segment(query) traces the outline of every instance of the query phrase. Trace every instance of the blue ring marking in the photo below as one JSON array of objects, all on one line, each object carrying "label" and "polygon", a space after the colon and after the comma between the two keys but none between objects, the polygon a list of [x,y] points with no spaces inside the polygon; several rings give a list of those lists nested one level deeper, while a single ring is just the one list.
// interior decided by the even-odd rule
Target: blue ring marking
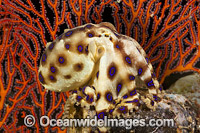
[{"label": "blue ring marking", "polygon": [[65,46],[68,50],[70,46],[69,45],[69,44],[65,45]]},{"label": "blue ring marking", "polygon": [[99,70],[96,75],[98,79],[99,75]]},{"label": "blue ring marking", "polygon": [[131,75],[132,76],[129,76],[130,81],[131,80],[134,80],[135,78],[135,77]]},{"label": "blue ring marking", "polygon": [[59,61],[60,63],[64,63],[64,58],[63,57],[59,57]]},{"label": "blue ring marking", "polygon": [[142,69],[141,67],[138,71],[138,75],[141,75],[142,73]]},{"label": "blue ring marking", "polygon": [[114,35],[118,37],[119,35],[117,33],[113,33],[116,34]]},{"label": "blue ring marking", "polygon": [[130,57],[127,56],[126,59],[127,63],[131,64],[131,60]]},{"label": "blue ring marking", "polygon": [[130,92],[130,96],[132,96],[136,94],[137,93],[135,89],[134,90]]},{"label": "blue ring marking", "polygon": [[134,99],[133,102],[138,103],[140,101],[138,99]]},{"label": "blue ring marking", "polygon": [[65,34],[66,37],[70,36],[73,32],[71,31],[69,31],[66,33]]},{"label": "blue ring marking", "polygon": [[147,57],[146,56],[146,61],[148,64],[149,61]]},{"label": "blue ring marking", "polygon": [[155,95],[153,96],[155,100],[155,101],[159,100],[156,98],[159,98]]},{"label": "blue ring marking", "polygon": [[40,82],[44,83],[43,82],[44,80],[42,75],[40,74],[39,73],[39,78]]},{"label": "blue ring marking", "polygon": [[137,47],[138,52],[141,53],[139,49]]},{"label": "blue ring marking", "polygon": [[100,97],[100,94],[98,92],[97,97],[97,101]]},{"label": "blue ring marking", "polygon": [[115,67],[111,67],[110,71],[109,72],[110,76],[114,76],[116,70]]},{"label": "blue ring marking", "polygon": [[113,100],[113,104],[116,104],[115,100],[114,102]]},{"label": "blue ring marking", "polygon": [[124,95],[123,97],[124,99],[128,98],[128,95]]},{"label": "blue ring marking", "polygon": [[81,96],[77,96],[77,100],[79,101],[83,98]]},{"label": "blue ring marking", "polygon": [[162,87],[160,87],[159,90],[162,91]]},{"label": "blue ring marking", "polygon": [[86,86],[82,89],[82,93],[87,96],[85,92],[85,90]]},{"label": "blue ring marking", "polygon": [[88,52],[88,47],[87,45],[85,51]]},{"label": "blue ring marking", "polygon": [[122,87],[121,83],[120,85],[119,83],[117,86],[117,92],[119,93]]},{"label": "blue ring marking", "polygon": [[79,52],[82,52],[83,50],[83,48],[80,44],[78,47]]},{"label": "blue ring marking", "polygon": [[56,71],[54,67],[52,65],[51,70],[51,72],[55,73],[55,71]]},{"label": "blue ring marking", "polygon": [[89,37],[93,37],[93,34],[89,33],[88,36]]},{"label": "blue ring marking", "polygon": [[119,49],[120,48],[119,45],[115,45],[117,46],[115,47]]},{"label": "blue ring marking", "polygon": [[86,27],[89,28],[93,25],[90,24],[87,24]]},{"label": "blue ring marking", "polygon": [[113,99],[111,94],[109,92],[106,96],[107,100],[111,102],[112,100]]},{"label": "blue ring marking", "polygon": [[89,95],[87,95],[86,98],[87,102],[89,99]]},{"label": "blue ring marking", "polygon": [[43,54],[42,59],[43,62],[47,61],[46,60],[46,54]]},{"label": "blue ring marking", "polygon": [[153,106],[154,105],[154,101],[151,101],[151,105]]},{"label": "blue ring marking", "polygon": [[114,110],[112,109],[108,111],[110,112],[109,113],[111,114]]},{"label": "blue ring marking", "polygon": [[51,78],[49,79],[54,80],[54,77],[52,76],[49,77]]},{"label": "blue ring marking", "polygon": [[60,39],[58,40],[61,40],[63,35],[62,33],[58,38]]},{"label": "blue ring marking", "polygon": [[91,97],[90,102],[93,102],[93,98],[92,99]]},{"label": "blue ring marking", "polygon": [[151,82],[148,82],[147,86],[149,87],[154,86],[153,80],[149,81]]},{"label": "blue ring marking", "polygon": [[54,43],[52,43],[49,45],[49,49],[52,50],[54,46]]},{"label": "blue ring marking", "polygon": [[[101,119],[103,119],[105,115],[104,112],[102,112],[98,114],[98,118]],[[103,118],[100,117],[101,114],[103,114]]]},{"label": "blue ring marking", "polygon": [[71,92],[73,93],[71,94],[76,93],[77,93],[77,90],[75,90]]},{"label": "blue ring marking", "polygon": [[122,111],[125,110],[125,106],[120,106],[122,107],[117,108]]},{"label": "blue ring marking", "polygon": [[132,102],[137,103],[139,102],[138,99],[135,99],[131,101],[126,101],[126,103],[134,103]]},{"label": "blue ring marking", "polygon": [[133,103],[133,101],[127,101],[124,103]]}]

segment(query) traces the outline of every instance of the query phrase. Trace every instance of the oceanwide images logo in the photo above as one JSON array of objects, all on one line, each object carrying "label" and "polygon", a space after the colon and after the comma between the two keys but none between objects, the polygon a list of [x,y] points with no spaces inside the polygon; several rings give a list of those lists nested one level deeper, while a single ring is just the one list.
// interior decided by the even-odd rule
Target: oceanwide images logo
[{"label": "oceanwide images logo", "polygon": [[[78,127],[125,127],[126,129],[130,129],[133,127],[139,127],[137,126],[143,127],[147,126],[154,127],[162,127],[160,126],[166,127],[166,126],[170,127],[174,127],[174,120],[172,119],[151,119],[147,121],[148,120],[142,119],[113,119],[107,118],[107,116],[104,117],[104,119],[98,119],[96,115],[92,120],[88,115],[87,118],[83,119],[51,119],[47,116],[42,116],[39,121],[41,126],[44,127],[49,126],[56,127],[54,126],[61,127],[73,127],[71,126]],[[24,123],[27,127],[31,127],[34,126],[35,122],[35,120],[34,116],[31,115],[27,115],[24,119]]]}]

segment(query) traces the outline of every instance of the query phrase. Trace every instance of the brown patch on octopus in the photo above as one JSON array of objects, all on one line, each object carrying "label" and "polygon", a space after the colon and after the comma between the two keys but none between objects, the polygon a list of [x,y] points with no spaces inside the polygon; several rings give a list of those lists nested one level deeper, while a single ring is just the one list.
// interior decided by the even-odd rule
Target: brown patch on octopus
[{"label": "brown patch on octopus", "polygon": [[67,75],[63,77],[66,79],[71,79],[72,76],[71,75]]},{"label": "brown patch on octopus", "polygon": [[76,65],[75,63],[73,67],[76,72],[79,72],[83,70],[84,64],[82,63],[77,63]]}]

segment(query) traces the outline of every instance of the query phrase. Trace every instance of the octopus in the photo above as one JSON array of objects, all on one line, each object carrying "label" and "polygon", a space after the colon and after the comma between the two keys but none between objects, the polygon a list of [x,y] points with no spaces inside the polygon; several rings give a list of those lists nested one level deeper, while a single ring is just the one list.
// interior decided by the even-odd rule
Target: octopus
[{"label": "octopus", "polygon": [[[79,106],[83,110],[81,115],[85,118],[88,116],[96,116],[100,119],[102,119],[106,116],[114,118],[115,117],[125,116],[132,112],[139,110],[142,102],[149,109],[155,110],[161,98],[163,91],[153,71],[153,68],[147,55],[138,42],[132,38],[118,33],[113,25],[107,22],[103,22],[99,24],[94,24],[90,23],[70,29],[66,29],[59,37],[52,42],[47,43],[46,48],[41,58],[38,72],[39,79],[42,85],[47,89],[52,91],[61,92],[70,91],[70,95],[66,103],[65,115],[69,118],[74,118],[74,105]],[[104,132],[104,126],[98,129]],[[141,82],[143,86],[137,84]]]}]

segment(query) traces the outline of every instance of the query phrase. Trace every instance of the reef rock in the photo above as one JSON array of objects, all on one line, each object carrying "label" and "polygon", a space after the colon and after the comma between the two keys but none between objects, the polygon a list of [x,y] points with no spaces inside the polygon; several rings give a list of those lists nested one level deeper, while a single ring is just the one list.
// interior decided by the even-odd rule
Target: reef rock
[{"label": "reef rock", "polygon": [[[177,132],[182,133],[195,133],[199,132],[200,127],[198,122],[197,119],[197,115],[195,106],[186,98],[184,96],[177,94],[164,94],[163,99],[158,103],[158,107],[154,111],[147,108],[144,103],[141,103],[140,109],[138,111],[134,112],[129,112],[129,116],[120,117],[121,120],[121,118],[128,119],[136,119],[138,120],[145,119],[146,124],[148,124],[149,120],[153,119],[158,120],[171,119],[174,121],[174,125],[170,125],[160,126],[159,125],[152,127],[153,126],[149,126],[139,125],[143,123],[141,123],[140,122],[138,126],[132,126],[129,122],[128,127],[132,127],[131,128],[119,127],[121,126],[115,127],[107,127],[109,132],[117,133],[122,132],[120,133],[127,132],[132,132],[139,133],[143,132],[160,133],[173,133]],[[79,114],[83,114],[83,110],[84,109],[79,106],[74,105],[74,107],[72,110],[72,106],[69,110],[66,103],[65,107],[64,114],[71,114],[71,116],[66,116],[71,119],[73,115],[75,119],[79,118],[83,117]],[[89,126],[88,128],[76,127],[71,127],[67,130],[70,132],[80,132],[89,131]],[[97,131],[97,128],[93,127],[94,128],[90,128],[90,131]]]},{"label": "reef rock", "polygon": [[178,80],[173,84],[172,84],[168,90],[168,92],[172,93],[176,93],[181,94],[185,96],[193,102],[198,110],[198,115],[199,113],[198,117],[200,118],[200,75],[196,73],[191,75],[185,76],[183,77]]}]

